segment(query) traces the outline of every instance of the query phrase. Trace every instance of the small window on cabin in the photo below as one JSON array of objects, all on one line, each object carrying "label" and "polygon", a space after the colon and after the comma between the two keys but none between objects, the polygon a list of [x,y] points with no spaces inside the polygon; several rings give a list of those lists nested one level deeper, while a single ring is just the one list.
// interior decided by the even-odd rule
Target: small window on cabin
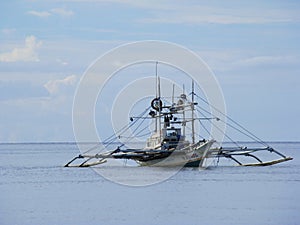
[{"label": "small window on cabin", "polygon": [[167,136],[176,136],[177,134],[178,133],[174,130],[168,130],[167,132]]}]

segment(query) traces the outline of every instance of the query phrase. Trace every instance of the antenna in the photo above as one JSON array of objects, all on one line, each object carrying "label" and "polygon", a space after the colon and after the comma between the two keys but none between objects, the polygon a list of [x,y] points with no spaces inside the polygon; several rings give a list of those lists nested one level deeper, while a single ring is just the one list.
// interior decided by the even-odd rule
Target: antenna
[{"label": "antenna", "polygon": [[160,100],[161,94],[160,81],[160,77],[158,77],[158,97]]},{"label": "antenna", "polygon": [[192,144],[195,144],[195,135],[194,120],[194,94],[195,96],[194,89],[194,80],[192,80],[192,100],[191,104],[192,114]]},{"label": "antenna", "polygon": [[156,83],[156,99],[158,96],[158,70],[157,69],[158,63],[156,60],[156,67],[155,71]]},{"label": "antenna", "polygon": [[175,84],[173,82],[172,95],[172,106],[174,103],[174,96],[175,88]]}]

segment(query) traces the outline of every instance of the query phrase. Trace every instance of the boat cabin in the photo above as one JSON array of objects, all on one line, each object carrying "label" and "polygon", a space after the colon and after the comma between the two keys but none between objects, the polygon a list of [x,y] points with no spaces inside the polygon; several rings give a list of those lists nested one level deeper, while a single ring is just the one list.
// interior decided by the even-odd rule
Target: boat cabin
[{"label": "boat cabin", "polygon": [[184,138],[181,134],[181,128],[176,128],[172,127],[170,128],[166,128],[162,129],[162,149],[167,150],[172,149],[177,147],[179,141],[182,140],[180,141],[184,140]]},{"label": "boat cabin", "polygon": [[156,149],[161,147],[162,150],[167,150],[171,149],[176,148],[179,142],[180,141],[184,141],[184,137],[181,133],[181,128],[176,128],[173,127],[169,128],[163,128],[161,131],[161,135],[160,137],[159,132],[155,133],[149,138],[147,140],[146,148],[149,149]]}]

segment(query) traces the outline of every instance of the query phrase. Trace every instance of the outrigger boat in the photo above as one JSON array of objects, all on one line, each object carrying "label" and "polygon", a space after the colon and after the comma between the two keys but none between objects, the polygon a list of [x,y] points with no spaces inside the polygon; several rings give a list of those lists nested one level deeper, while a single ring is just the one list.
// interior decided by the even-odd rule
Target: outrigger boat
[{"label": "outrigger boat", "polygon": [[[195,100],[196,97],[206,104],[210,104],[194,92],[194,81],[192,85],[191,99],[190,101],[185,93],[180,95],[175,104],[174,97],[174,84],[173,89],[172,103],[168,103],[164,97],[160,96],[160,78],[157,77],[157,93],[155,98],[151,101],[151,105],[143,112],[139,116],[131,117],[128,126],[122,128],[102,143],[94,146],[83,153],[77,156],[65,165],[65,167],[88,167],[106,163],[110,160],[132,160],[141,166],[148,166],[171,167],[179,166],[194,167],[204,167],[205,160],[210,159],[217,159],[218,163],[221,158],[226,158],[240,166],[267,166],[291,160],[293,159],[284,155],[267,144],[229,117],[219,111],[222,116],[227,119],[226,121],[213,115],[207,110],[199,105]],[[234,141],[227,135],[225,135],[234,146],[215,146],[216,142],[214,139],[208,140],[202,138],[195,131],[195,121],[201,122],[203,120],[209,121],[213,120],[225,123],[229,127],[245,135],[255,141],[250,144],[257,143],[264,145],[263,147],[245,147]],[[155,128],[151,136],[147,139],[145,148],[128,148],[126,143],[119,140],[126,131],[136,126],[133,133],[133,137],[142,133],[147,127],[149,130],[149,122],[146,127],[139,129],[144,122],[149,119],[155,121]],[[280,157],[273,160],[265,161],[260,158],[259,152],[272,153]],[[240,158],[250,158],[255,161],[243,163]],[[186,133],[188,127],[191,131],[191,140],[188,140]],[[119,146],[110,149],[115,143],[119,143]],[[204,128],[208,133],[208,129]]]}]

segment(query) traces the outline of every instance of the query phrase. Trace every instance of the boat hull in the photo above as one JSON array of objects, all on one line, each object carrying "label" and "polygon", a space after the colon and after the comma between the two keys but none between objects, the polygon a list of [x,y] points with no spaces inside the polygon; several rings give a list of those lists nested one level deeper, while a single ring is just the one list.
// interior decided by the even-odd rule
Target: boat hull
[{"label": "boat hull", "polygon": [[165,158],[161,159],[157,159],[146,161],[141,161],[137,160],[137,163],[142,166],[168,167],[177,167],[175,166],[184,167],[202,167],[203,159],[205,159],[208,154],[210,149],[212,145],[215,141],[213,140],[208,140],[210,141],[201,142],[183,149],[176,150],[169,156]]}]

